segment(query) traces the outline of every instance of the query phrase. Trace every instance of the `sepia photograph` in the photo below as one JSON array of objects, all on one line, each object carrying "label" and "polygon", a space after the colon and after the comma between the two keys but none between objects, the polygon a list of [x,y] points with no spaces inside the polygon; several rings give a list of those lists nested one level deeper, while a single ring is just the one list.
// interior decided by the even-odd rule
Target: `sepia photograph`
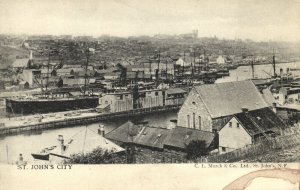
[{"label": "sepia photograph", "polygon": [[[234,189],[300,189],[300,0],[247,0],[243,1],[235,0],[110,0],[0,0],[0,189],[100,189],[90,184],[102,184],[101,189]],[[100,179],[93,177],[77,185],[68,181],[90,177],[89,171]],[[258,177],[275,178],[280,181],[254,181]],[[49,177],[59,179],[57,183],[44,187],[50,181]],[[123,186],[115,182],[122,173]],[[62,180],[70,185],[61,185]],[[35,179],[39,179],[40,183],[34,183]]]}]

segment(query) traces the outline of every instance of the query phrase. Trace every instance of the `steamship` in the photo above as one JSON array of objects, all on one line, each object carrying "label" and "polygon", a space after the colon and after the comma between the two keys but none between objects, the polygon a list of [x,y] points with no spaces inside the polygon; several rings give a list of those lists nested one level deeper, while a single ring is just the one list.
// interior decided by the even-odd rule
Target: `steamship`
[{"label": "steamship", "polygon": [[6,112],[10,114],[19,115],[33,114],[40,113],[47,113],[65,111],[81,109],[97,108],[99,101],[99,97],[90,93],[86,93],[87,70],[88,60],[89,56],[87,56],[85,79],[84,89],[84,93],[78,92],[73,92],[65,91],[57,89],[51,90],[47,89],[48,83],[49,70],[50,58],[50,51],[49,54],[48,70],[47,77],[46,87],[45,91],[41,84],[42,93],[30,96],[24,97],[17,97],[9,98],[5,99],[6,105]]},{"label": "steamship", "polygon": [[[6,99],[6,112],[14,114],[28,114],[45,113],[65,111],[81,109],[95,108],[98,106],[99,98],[96,96],[72,96],[70,92],[70,96],[66,97],[52,97],[53,95],[45,97],[38,95],[29,97],[21,98],[10,98]],[[62,94],[55,94],[58,96],[65,96]]]}]

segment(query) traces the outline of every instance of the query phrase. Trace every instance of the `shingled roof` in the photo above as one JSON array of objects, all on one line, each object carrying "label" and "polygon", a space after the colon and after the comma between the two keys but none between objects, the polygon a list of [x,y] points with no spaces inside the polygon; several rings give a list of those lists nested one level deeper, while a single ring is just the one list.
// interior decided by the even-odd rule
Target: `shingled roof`
[{"label": "shingled roof", "polygon": [[241,112],[242,108],[246,108],[249,110],[254,110],[264,108],[269,106],[265,101],[260,93],[253,83],[254,82],[248,81],[239,81],[235,82],[229,82],[217,84],[211,84],[198,86],[194,87],[194,88],[199,96],[198,96],[204,103],[206,107],[212,118],[215,118],[232,115]]},{"label": "shingled roof", "polygon": [[286,127],[282,120],[270,109],[268,108],[265,108],[261,109],[239,113],[234,115],[250,135],[254,135],[263,133],[268,132],[272,132],[279,133],[280,129],[284,129]]},{"label": "shingled roof", "polygon": [[163,148],[164,144],[165,141],[168,135],[170,130],[168,129],[155,127],[139,125],[136,125],[129,121],[112,131],[105,135],[105,137],[111,140],[122,142],[124,143],[133,142],[138,145],[140,145],[157,148]]},{"label": "shingled roof", "polygon": [[188,144],[192,141],[198,140],[202,140],[206,142],[208,148],[213,141],[215,137],[214,133],[206,131],[198,130],[189,128],[181,127],[177,126],[177,127],[173,129],[166,142],[165,141],[165,145],[182,149],[185,149]]}]

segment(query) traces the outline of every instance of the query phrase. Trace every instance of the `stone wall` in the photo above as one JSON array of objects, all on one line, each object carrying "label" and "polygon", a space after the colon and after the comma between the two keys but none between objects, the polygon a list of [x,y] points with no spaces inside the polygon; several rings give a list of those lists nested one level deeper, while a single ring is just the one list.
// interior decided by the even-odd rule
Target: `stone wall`
[{"label": "stone wall", "polygon": [[208,131],[212,132],[212,120],[209,113],[199,95],[194,88],[193,88],[189,94],[181,108],[178,113],[178,121],[177,125],[182,127],[199,129],[200,130]]}]

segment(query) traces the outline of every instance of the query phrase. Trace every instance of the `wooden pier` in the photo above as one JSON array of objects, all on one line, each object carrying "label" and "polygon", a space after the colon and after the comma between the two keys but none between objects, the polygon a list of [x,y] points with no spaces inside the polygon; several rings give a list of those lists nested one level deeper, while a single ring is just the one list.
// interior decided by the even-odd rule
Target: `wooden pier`
[{"label": "wooden pier", "polygon": [[91,116],[76,118],[66,118],[63,120],[44,122],[42,122],[34,124],[27,124],[19,126],[10,127],[6,127],[4,126],[0,127],[0,136],[4,136],[22,133],[27,132],[47,129],[51,129],[67,127],[79,125],[83,125],[95,123],[102,121],[111,120],[118,118],[130,117],[135,116],[144,115],[152,113],[171,111],[178,110],[182,106],[180,105],[169,105],[167,106],[163,106],[147,108],[141,108],[128,111],[117,112],[113,113],[99,113],[99,115]]}]

